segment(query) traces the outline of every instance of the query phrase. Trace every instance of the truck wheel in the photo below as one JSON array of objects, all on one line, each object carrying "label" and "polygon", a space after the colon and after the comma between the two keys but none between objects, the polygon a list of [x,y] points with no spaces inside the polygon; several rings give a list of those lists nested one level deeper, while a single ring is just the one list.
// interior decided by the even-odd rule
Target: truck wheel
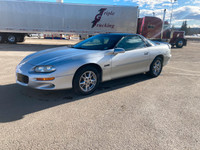
[{"label": "truck wheel", "polygon": [[184,43],[183,39],[179,39],[176,43],[176,47],[178,48],[182,48],[184,44]]},{"label": "truck wheel", "polygon": [[8,34],[7,37],[7,41],[11,44],[15,44],[17,40],[17,37],[13,34]]}]

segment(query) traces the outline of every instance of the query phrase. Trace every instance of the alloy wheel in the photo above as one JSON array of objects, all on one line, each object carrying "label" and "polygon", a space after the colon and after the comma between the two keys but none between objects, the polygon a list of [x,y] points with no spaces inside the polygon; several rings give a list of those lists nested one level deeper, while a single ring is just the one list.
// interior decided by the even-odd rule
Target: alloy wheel
[{"label": "alloy wheel", "polygon": [[153,66],[153,72],[155,76],[156,74],[156,76],[160,73],[162,66],[161,61],[160,60],[156,60]]},{"label": "alloy wheel", "polygon": [[89,92],[95,88],[97,82],[97,78],[96,74],[92,71],[87,71],[83,73],[80,78],[79,82],[79,86],[81,90],[85,92]]}]

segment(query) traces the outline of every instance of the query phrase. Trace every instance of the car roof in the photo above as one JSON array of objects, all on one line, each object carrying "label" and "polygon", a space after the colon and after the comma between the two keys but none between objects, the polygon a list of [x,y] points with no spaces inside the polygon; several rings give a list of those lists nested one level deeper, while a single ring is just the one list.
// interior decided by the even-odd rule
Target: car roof
[{"label": "car roof", "polygon": [[136,35],[138,34],[126,33],[104,33],[100,35],[118,35],[125,36],[132,35]]}]

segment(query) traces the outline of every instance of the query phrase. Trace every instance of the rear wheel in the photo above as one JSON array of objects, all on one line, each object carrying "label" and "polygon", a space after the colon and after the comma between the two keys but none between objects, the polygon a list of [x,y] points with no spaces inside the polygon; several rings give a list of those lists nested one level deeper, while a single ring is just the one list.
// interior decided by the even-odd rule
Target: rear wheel
[{"label": "rear wheel", "polygon": [[17,37],[13,34],[8,34],[7,37],[7,41],[11,44],[15,44],[17,41]]},{"label": "rear wheel", "polygon": [[184,44],[184,43],[183,39],[179,39],[176,43],[176,47],[178,48],[182,48]]},{"label": "rear wheel", "polygon": [[97,69],[91,66],[86,66],[88,67],[85,67],[79,70],[78,71],[75,75],[74,77],[73,84],[73,88],[76,94],[83,95],[87,95],[93,93],[97,88],[99,84],[100,80],[99,81],[100,77],[99,72],[98,73]]},{"label": "rear wheel", "polygon": [[18,38],[18,42],[24,42],[25,41],[25,37],[24,36],[21,36]]},{"label": "rear wheel", "polygon": [[160,57],[156,57],[152,63],[150,67],[149,75],[152,77],[156,77],[159,76],[162,70],[163,64],[163,59]]},{"label": "rear wheel", "polygon": [[0,34],[0,43],[6,42],[5,41],[5,36],[2,34]]}]

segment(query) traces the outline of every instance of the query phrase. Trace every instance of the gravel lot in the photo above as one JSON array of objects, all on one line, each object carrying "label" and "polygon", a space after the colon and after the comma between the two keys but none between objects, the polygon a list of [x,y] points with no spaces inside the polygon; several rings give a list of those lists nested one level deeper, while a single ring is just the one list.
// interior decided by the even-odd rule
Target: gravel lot
[{"label": "gravel lot", "polygon": [[74,150],[97,149],[107,150],[111,149],[122,150],[136,149],[141,150],[200,150],[200,43],[189,41],[188,46],[181,49],[172,49],[172,58],[168,66],[164,68],[162,74],[157,78],[152,79],[144,75],[138,75],[107,82],[102,84],[100,88],[92,95],[83,97],[74,95],[73,90],[53,91],[40,91],[28,88],[15,84],[15,67],[25,56],[36,51],[67,44],[72,44],[77,41],[28,39],[24,43],[16,45],[2,44],[0,46],[0,125],[0,150],[15,149],[23,150],[34,149],[42,150],[40,149],[53,150],[57,149]]}]

